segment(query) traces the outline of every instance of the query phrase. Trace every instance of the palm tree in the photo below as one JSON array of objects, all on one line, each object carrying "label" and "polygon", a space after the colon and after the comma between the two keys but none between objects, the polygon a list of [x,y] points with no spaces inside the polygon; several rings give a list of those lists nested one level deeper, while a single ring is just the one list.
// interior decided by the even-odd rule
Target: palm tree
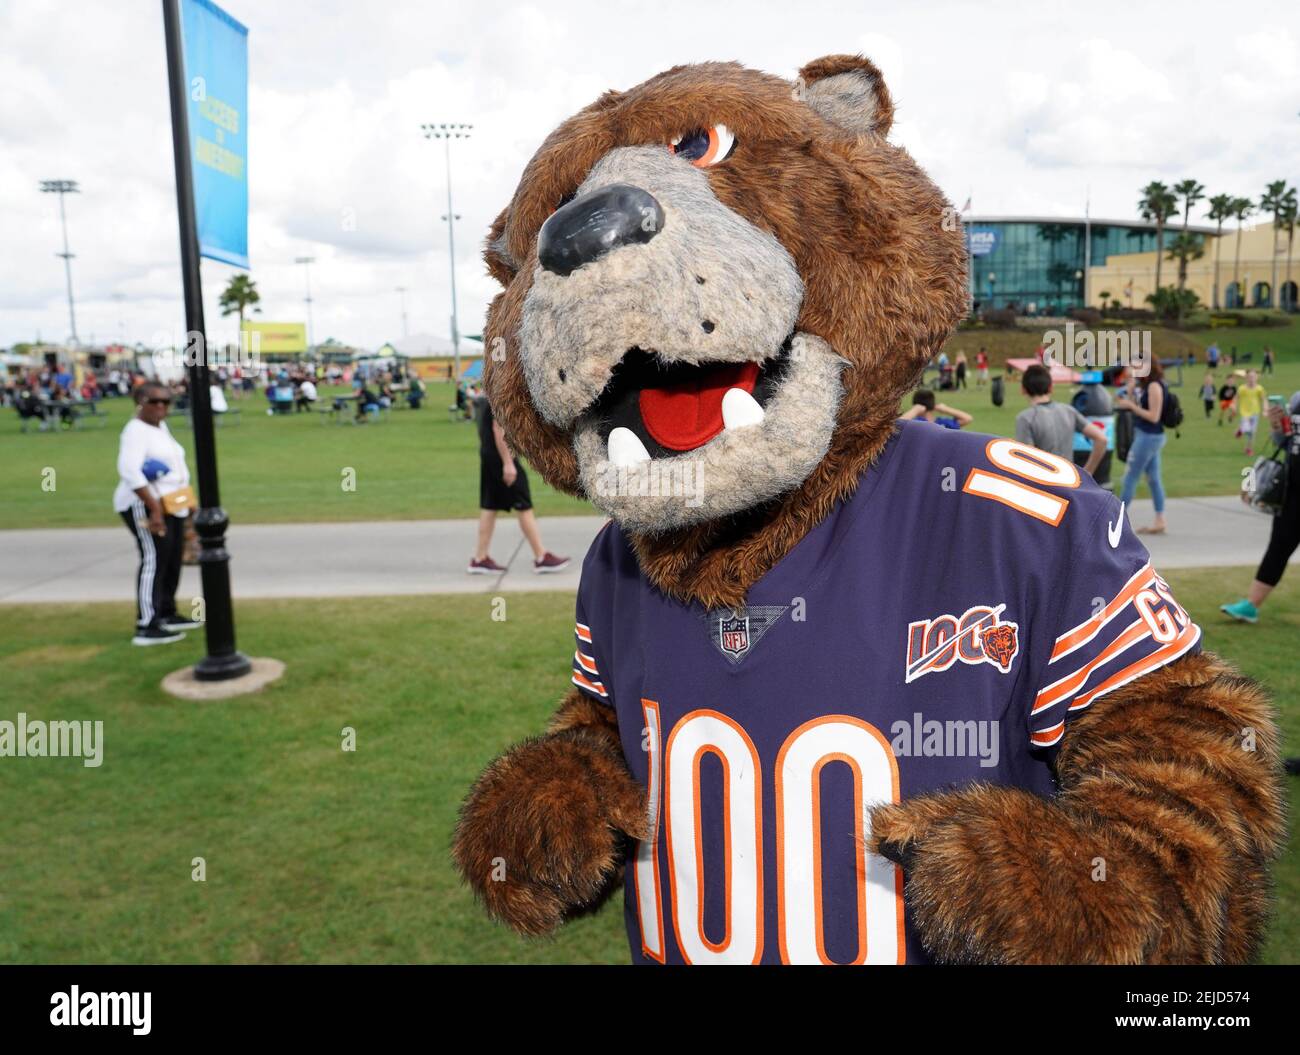
[{"label": "palm tree", "polygon": [[1074,278],[1076,269],[1063,261],[1056,261],[1049,265],[1046,274],[1047,280],[1056,287],[1057,294],[1061,294],[1061,287]]},{"label": "palm tree", "polygon": [[1273,216],[1273,228],[1272,235],[1270,300],[1276,296],[1277,282],[1277,260],[1276,241],[1281,215],[1285,208],[1289,189],[1285,180],[1278,180],[1269,183],[1260,201],[1259,206],[1261,212],[1271,212]]},{"label": "palm tree", "polygon": [[1223,223],[1232,216],[1233,196],[1225,194],[1219,194],[1210,198],[1210,207],[1207,216],[1217,224],[1215,250],[1213,292],[1212,302],[1215,310],[1220,309],[1219,292],[1219,277],[1220,247]]},{"label": "palm tree", "polygon": [[1240,244],[1243,221],[1254,212],[1255,206],[1251,199],[1242,197],[1233,199],[1232,214],[1238,223],[1234,261],[1233,284],[1236,289],[1239,306],[1246,305],[1246,299],[1239,283]]},{"label": "palm tree", "polygon": [[[259,303],[261,299],[254,282],[244,273],[233,276],[219,297],[219,304],[222,316],[238,313],[241,331],[243,325],[246,309]],[[253,311],[260,312],[261,308],[253,307]]]},{"label": "palm tree", "polygon": [[1156,259],[1155,286],[1158,291],[1161,284],[1161,266],[1164,255],[1164,230],[1166,221],[1177,211],[1177,197],[1163,182],[1154,181],[1142,188],[1138,206],[1141,217],[1148,222],[1154,222],[1156,226]]},{"label": "palm tree", "polygon": [[[1183,199],[1184,205],[1184,225],[1182,234],[1184,250],[1188,246],[1190,210],[1194,204],[1204,198],[1205,187],[1194,179],[1186,179],[1176,184],[1173,189],[1174,193]],[[1187,252],[1178,255],[1179,265],[1179,291],[1185,288],[1187,273]]]},{"label": "palm tree", "polygon": [[1185,289],[1185,283],[1188,261],[1201,258],[1204,254],[1203,240],[1200,236],[1183,231],[1178,233],[1170,244],[1168,250],[1168,259],[1179,261],[1179,270],[1178,299],[1174,302],[1177,309],[1177,318],[1181,322],[1187,301],[1182,295]]},{"label": "palm tree", "polygon": [[[1297,195],[1296,188],[1290,188],[1284,202],[1284,206],[1280,215],[1283,225],[1287,231],[1287,261],[1283,294],[1291,287],[1291,277],[1293,246],[1300,206],[1297,201]],[[1296,299],[1293,295],[1289,300],[1288,306],[1286,296],[1280,296],[1279,305],[1285,307],[1292,312],[1296,310]]]},{"label": "palm tree", "polygon": [[1194,179],[1188,179],[1180,182],[1174,186],[1173,192],[1184,200],[1184,232],[1188,230],[1191,206],[1205,198],[1205,187]]}]

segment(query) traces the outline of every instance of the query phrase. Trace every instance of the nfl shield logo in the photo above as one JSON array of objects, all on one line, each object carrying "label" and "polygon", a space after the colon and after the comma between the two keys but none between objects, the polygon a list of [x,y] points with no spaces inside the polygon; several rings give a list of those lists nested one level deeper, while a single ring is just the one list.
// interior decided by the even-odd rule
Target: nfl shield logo
[{"label": "nfl shield logo", "polygon": [[734,618],[723,617],[719,619],[720,646],[724,653],[737,657],[741,656],[750,648],[749,623],[748,616]]}]

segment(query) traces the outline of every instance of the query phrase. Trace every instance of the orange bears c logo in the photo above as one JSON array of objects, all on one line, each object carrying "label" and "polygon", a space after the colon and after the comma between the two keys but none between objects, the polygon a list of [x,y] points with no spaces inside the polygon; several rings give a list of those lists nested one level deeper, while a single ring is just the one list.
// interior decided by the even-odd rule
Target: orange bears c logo
[{"label": "orange bears c logo", "polygon": [[1015,624],[1005,623],[986,628],[980,632],[980,640],[983,651],[987,658],[998,666],[1003,673],[1007,673],[1018,649],[1017,628]]}]

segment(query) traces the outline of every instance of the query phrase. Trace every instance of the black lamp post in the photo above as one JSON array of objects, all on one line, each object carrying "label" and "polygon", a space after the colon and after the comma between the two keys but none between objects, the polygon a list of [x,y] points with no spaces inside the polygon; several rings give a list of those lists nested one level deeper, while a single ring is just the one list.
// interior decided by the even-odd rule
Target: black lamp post
[{"label": "black lamp post", "polygon": [[216,681],[238,677],[251,672],[251,661],[236,648],[227,551],[224,544],[228,518],[220,503],[213,419],[210,398],[210,380],[201,284],[200,256],[193,191],[186,82],[178,0],[163,0],[163,5],[187,338],[188,378],[200,506],[195,515],[195,526],[200,542],[199,562],[205,605],[206,656],[193,667],[197,680]]}]

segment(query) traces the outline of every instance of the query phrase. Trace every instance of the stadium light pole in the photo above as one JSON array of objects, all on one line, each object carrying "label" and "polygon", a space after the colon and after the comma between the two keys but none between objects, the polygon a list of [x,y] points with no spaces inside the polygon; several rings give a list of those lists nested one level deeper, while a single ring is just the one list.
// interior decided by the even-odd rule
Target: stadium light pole
[{"label": "stadium light pole", "polygon": [[407,288],[403,286],[397,286],[394,290],[399,293],[401,308],[402,336],[404,338],[408,336],[408,321],[406,306],[406,298]]},{"label": "stadium light pole", "polygon": [[63,242],[63,252],[57,255],[64,259],[71,332],[71,341],[74,346],[78,343],[70,260],[75,256],[70,252],[64,203],[64,196],[69,193],[79,193],[79,186],[75,180],[41,180],[40,188],[43,193],[54,193],[58,196]]},{"label": "stadium light pole", "polygon": [[458,384],[460,375],[459,332],[455,276],[454,221],[461,218],[453,211],[450,161],[450,144],[452,139],[470,139],[473,125],[460,123],[422,124],[423,133],[427,139],[440,139],[444,141],[447,188],[447,212],[441,218],[448,223],[450,278],[450,286],[452,305],[451,323],[453,350],[453,384]]},{"label": "stadium light pole", "polygon": [[310,279],[310,265],[315,262],[315,256],[309,256],[295,257],[295,263],[303,265],[305,270],[306,290],[305,302],[307,307],[308,321],[308,349],[309,355],[314,347],[314,332],[312,302]]},{"label": "stadium light pole", "polygon": [[163,10],[187,339],[186,346],[197,340],[200,352],[187,366],[200,505],[193,519],[200,542],[199,563],[205,609],[204,627],[208,654],[194,666],[194,677],[201,681],[224,681],[251,673],[251,660],[236,648],[229,570],[229,555],[224,542],[229,519],[220,502],[201,278],[201,267],[191,162],[188,116],[189,88],[185,75],[179,0],[162,0]]}]

